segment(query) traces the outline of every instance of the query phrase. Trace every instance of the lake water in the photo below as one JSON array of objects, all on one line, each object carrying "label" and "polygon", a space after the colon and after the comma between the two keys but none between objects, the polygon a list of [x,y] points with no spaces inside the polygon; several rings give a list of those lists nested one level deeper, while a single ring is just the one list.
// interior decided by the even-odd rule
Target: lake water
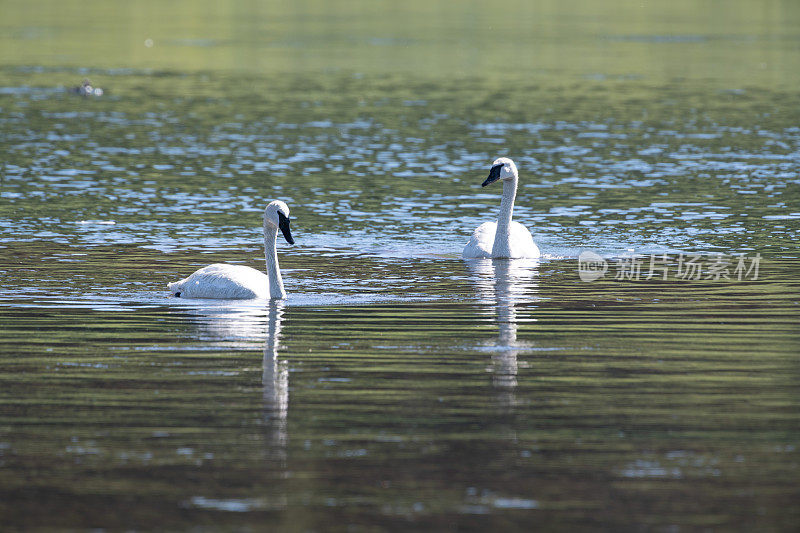
[{"label": "lake water", "polygon": [[[0,51],[0,522],[8,529],[335,530],[427,529],[792,530],[800,520],[800,258],[796,249],[800,224],[800,6],[793,2],[732,2],[730,10],[683,1],[660,7],[634,2],[496,2],[491,9],[451,2],[349,3],[137,2],[135,8],[88,0],[78,9],[43,0],[5,6]],[[222,302],[171,299],[165,285],[215,261],[264,268],[260,216],[268,200],[288,202],[296,244],[277,246],[289,300]],[[494,157],[514,157],[521,174],[514,217],[529,227],[544,255],[541,261],[460,260],[460,252],[475,226],[496,216],[501,187],[480,188]],[[585,282],[578,256],[589,250],[607,262],[605,276]],[[67,90],[88,78],[105,93],[84,98]]]}]

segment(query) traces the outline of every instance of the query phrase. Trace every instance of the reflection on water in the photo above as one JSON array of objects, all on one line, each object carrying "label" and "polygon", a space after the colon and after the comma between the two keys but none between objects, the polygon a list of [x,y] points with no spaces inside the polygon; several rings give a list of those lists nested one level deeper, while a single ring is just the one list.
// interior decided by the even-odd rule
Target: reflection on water
[{"label": "reflection on water", "polygon": [[[222,347],[228,349],[246,350],[263,344],[262,378],[263,392],[263,409],[266,455],[274,460],[273,468],[284,472],[286,468],[287,422],[289,399],[289,380],[288,361],[280,360],[278,356],[286,304],[285,300],[222,301],[197,299],[186,305],[175,307],[174,311],[190,318],[194,326],[191,338],[208,347]],[[228,373],[233,375],[239,372]]]},{"label": "reflection on water", "polygon": [[537,300],[537,282],[539,261],[535,259],[477,259],[465,261],[473,276],[479,296],[480,303],[492,306],[498,328],[498,338],[491,348],[492,358],[492,384],[500,393],[500,403],[508,408],[514,405],[514,390],[517,385],[518,362],[517,358],[520,351],[529,345],[516,340],[518,327],[516,304],[531,304]]},{"label": "reflection on water", "polygon": [[173,305],[175,312],[192,317],[196,332],[196,340],[211,343],[217,342],[234,347],[251,347],[255,343],[261,341],[268,333],[271,323],[274,319],[271,307],[267,308],[269,300],[214,300],[196,299],[187,304],[185,300],[169,299],[168,302]]},{"label": "reflection on water", "polygon": [[268,314],[268,329],[264,349],[262,382],[263,386],[263,393],[267,454],[279,462],[285,471],[287,439],[287,420],[289,404],[289,373],[287,360],[281,361],[278,357],[278,352],[280,345],[281,324],[284,312],[284,302],[273,300],[269,303]]}]

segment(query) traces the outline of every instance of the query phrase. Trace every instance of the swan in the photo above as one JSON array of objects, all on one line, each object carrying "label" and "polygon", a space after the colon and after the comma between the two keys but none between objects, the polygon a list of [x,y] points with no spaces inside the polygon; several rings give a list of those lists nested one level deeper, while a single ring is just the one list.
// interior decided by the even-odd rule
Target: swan
[{"label": "swan", "polygon": [[524,225],[511,220],[512,216],[518,181],[518,172],[515,164],[510,158],[502,157],[493,161],[489,176],[482,184],[482,188],[498,180],[503,180],[503,192],[498,220],[485,222],[478,226],[463,250],[462,258],[540,258],[540,252],[529,231]]},{"label": "swan", "polygon": [[287,297],[279,268],[276,250],[276,241],[278,228],[282,231],[284,237],[289,244],[295,244],[290,231],[289,207],[279,199],[269,203],[264,211],[263,226],[267,275],[248,266],[228,264],[214,264],[201,268],[186,278],[176,282],[168,283],[168,289],[175,297],[186,298],[230,299],[250,299],[254,298],[269,299],[283,299]]}]

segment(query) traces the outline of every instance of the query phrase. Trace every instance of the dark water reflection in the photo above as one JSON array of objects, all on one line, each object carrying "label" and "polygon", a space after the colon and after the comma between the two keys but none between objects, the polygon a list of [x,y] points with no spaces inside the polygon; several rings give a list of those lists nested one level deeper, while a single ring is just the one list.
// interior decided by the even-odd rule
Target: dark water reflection
[{"label": "dark water reflection", "polygon": [[[52,523],[47,517],[58,516],[61,525],[116,527],[176,527],[198,520],[221,527],[268,525],[294,529],[323,528],[331,521],[368,527],[403,523],[423,526],[512,524],[591,527],[599,522],[623,528],[634,524],[729,527],[768,523],[781,530],[793,523],[797,489],[797,303],[796,261],[769,262],[759,283],[579,282],[574,261],[525,262],[440,260],[421,265],[418,271],[433,279],[425,290],[438,295],[449,285],[455,299],[412,302],[394,299],[344,306],[320,299],[307,305],[215,305],[159,299],[115,304],[32,298],[22,307],[18,298],[5,296],[0,309],[7,349],[2,352],[1,473],[3,515],[16,524],[32,526]],[[390,260],[382,268],[399,280],[411,275]],[[98,519],[97,508],[123,509]]]}]

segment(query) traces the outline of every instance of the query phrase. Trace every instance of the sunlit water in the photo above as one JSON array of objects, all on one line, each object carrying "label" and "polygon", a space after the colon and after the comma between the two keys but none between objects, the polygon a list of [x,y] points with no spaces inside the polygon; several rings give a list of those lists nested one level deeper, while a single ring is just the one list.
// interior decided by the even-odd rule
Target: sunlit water
[{"label": "sunlit water", "polygon": [[[187,51],[187,70],[152,71],[130,58],[136,68],[68,68],[7,59],[0,71],[0,520],[11,528],[372,530],[381,528],[720,529],[791,530],[799,521],[800,298],[797,237],[800,226],[800,98],[780,83],[733,84],[732,70],[745,37],[714,38],[690,25],[673,37],[655,27],[635,36],[608,22],[600,40],[617,51],[664,46],[663,62],[641,67],[644,77],[620,75],[618,63],[600,63],[606,74],[575,61],[547,75],[542,64],[501,84],[489,71],[473,77],[454,70],[409,72],[403,59],[410,45],[439,52],[449,41],[353,39],[390,49],[397,74],[364,51],[362,72],[344,64],[313,74],[316,58],[287,73],[202,68]],[[260,218],[266,202],[277,197],[290,204],[295,245],[277,244],[289,300],[228,302],[171,298],[165,285],[215,261],[264,267]],[[514,217],[530,228],[545,257],[540,261],[461,261],[460,251],[475,226],[497,215],[500,187],[479,188],[493,158],[513,156],[521,175]],[[716,67],[712,80],[659,78],[651,70],[681,64],[676,46],[691,46]],[[598,281],[581,281],[577,257],[590,250],[607,260],[608,270]],[[784,32],[750,46],[777,58],[795,43]],[[303,33],[279,42],[304,58],[319,45]],[[88,75],[105,91],[99,98],[84,98],[67,90]],[[225,48],[223,38],[168,41],[185,48]],[[707,265],[699,277],[676,275],[689,256]],[[21,25],[14,34],[35,43],[43,29]],[[778,81],[793,80],[784,62],[769,66]],[[721,259],[731,262],[723,277],[706,270]],[[623,270],[635,257],[642,261],[636,276]],[[651,271],[652,264],[668,268],[668,280]],[[329,36],[335,47],[364,48]],[[751,270],[737,276],[739,259]]]},{"label": "sunlit water", "polygon": [[[166,252],[181,250],[216,250],[257,243],[260,212],[269,198],[283,198],[292,208],[303,248],[391,257],[457,255],[473,227],[494,214],[500,191],[479,188],[488,165],[498,153],[513,155],[522,173],[515,216],[533,229],[539,245],[553,257],[575,257],[582,247],[613,255],[634,248],[640,252],[793,253],[800,212],[793,201],[797,196],[800,128],[785,117],[761,111],[773,95],[757,89],[749,97],[712,93],[705,98],[726,101],[757,124],[724,123],[726,109],[701,112],[682,103],[650,109],[614,100],[609,87],[597,86],[597,106],[582,120],[561,120],[553,109],[533,109],[521,117],[496,108],[489,123],[480,118],[485,109],[449,111],[450,82],[426,86],[413,105],[406,100],[409,89],[372,90],[369,83],[334,77],[329,90],[344,82],[356,93],[371,91],[355,107],[346,107],[323,88],[302,97],[303,80],[269,84],[273,90],[294,95],[287,105],[261,109],[261,100],[251,101],[249,89],[229,90],[226,79],[197,81],[215,97],[189,99],[180,95],[153,96],[136,90],[137,75],[115,80],[132,92],[91,101],[60,91],[7,91],[2,122],[7,154],[4,163],[2,221],[15,240],[41,239],[78,246],[129,243]],[[518,97],[570,108],[570,99],[543,88],[535,92],[521,91]],[[691,95],[638,87],[641,97],[656,101]],[[477,84],[464,98],[491,97],[490,87]],[[169,91],[170,79],[157,79],[150,91]],[[302,108],[314,108],[304,117]]]}]

